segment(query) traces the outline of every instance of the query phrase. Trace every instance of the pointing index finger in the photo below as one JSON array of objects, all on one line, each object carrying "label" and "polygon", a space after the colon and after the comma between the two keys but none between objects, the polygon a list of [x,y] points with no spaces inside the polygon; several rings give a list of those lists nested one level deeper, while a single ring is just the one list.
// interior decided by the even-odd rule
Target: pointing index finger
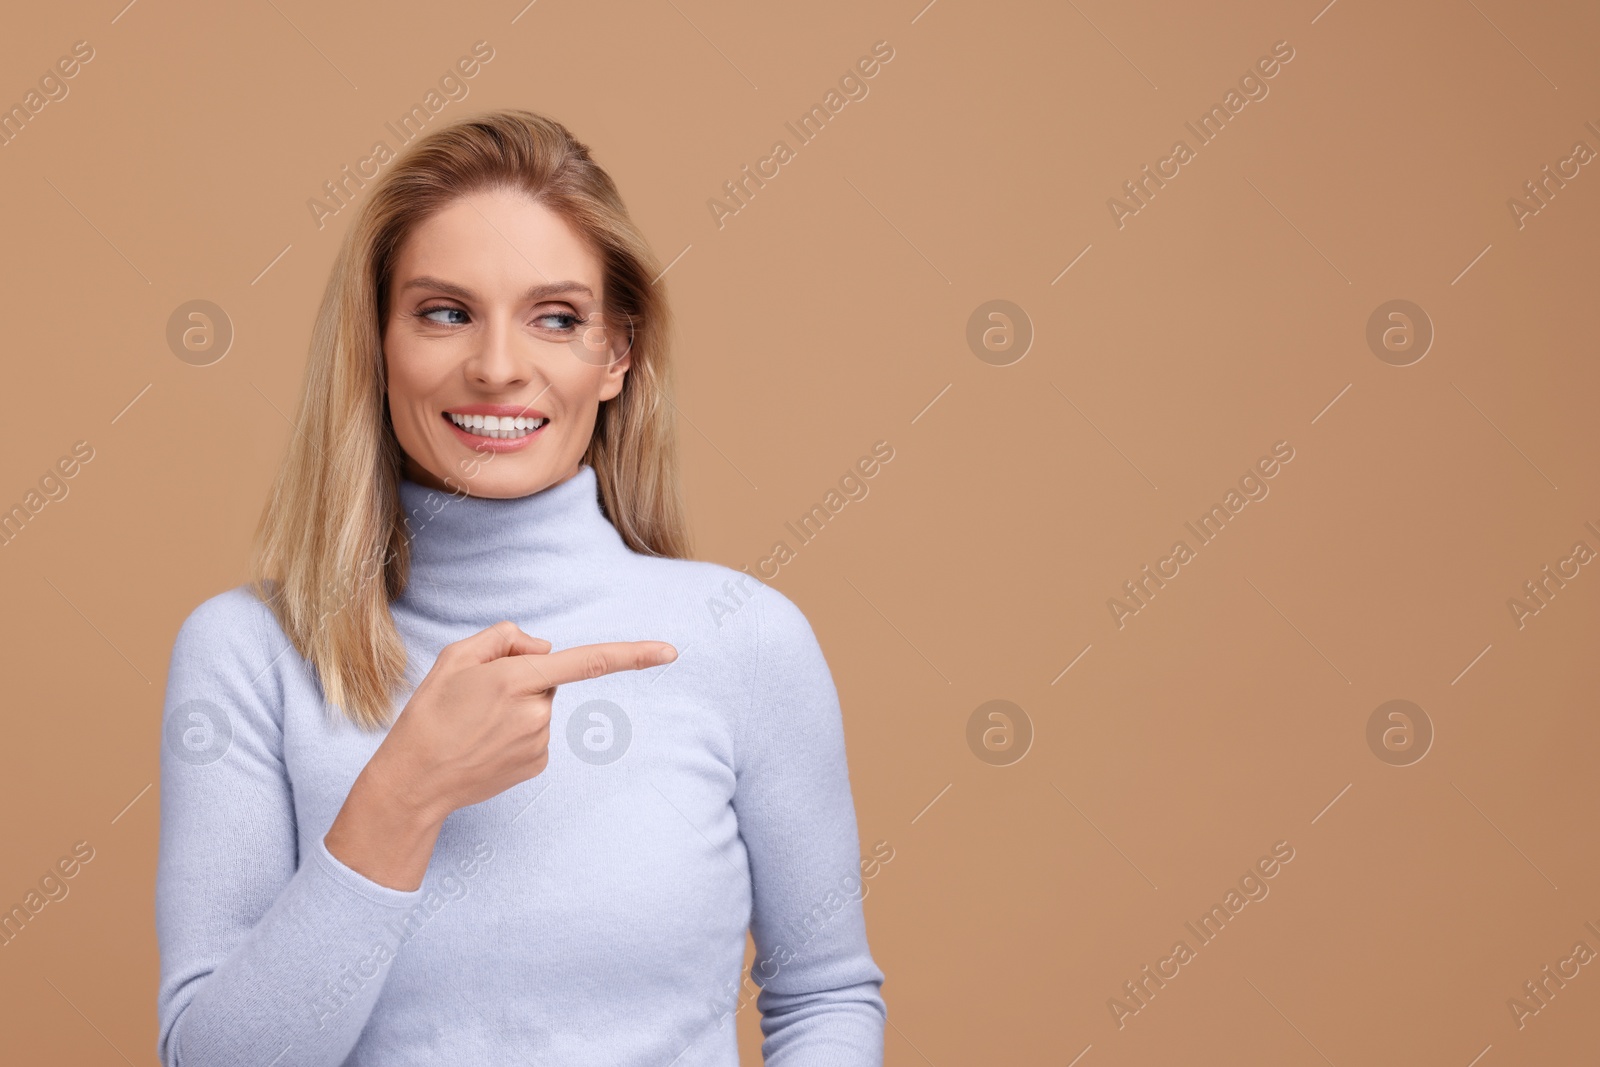
[{"label": "pointing index finger", "polygon": [[623,641],[584,645],[545,654],[532,654],[505,658],[517,664],[529,693],[543,692],[563,684],[595,678],[625,670],[641,670],[671,662],[678,656],[671,644],[653,641]]}]

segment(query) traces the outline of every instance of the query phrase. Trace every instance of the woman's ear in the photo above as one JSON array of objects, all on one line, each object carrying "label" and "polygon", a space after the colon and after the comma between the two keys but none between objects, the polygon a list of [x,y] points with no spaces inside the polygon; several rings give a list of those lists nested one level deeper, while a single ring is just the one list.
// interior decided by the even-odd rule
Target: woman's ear
[{"label": "woman's ear", "polygon": [[607,365],[604,374],[604,379],[600,391],[600,397],[602,401],[611,399],[620,394],[625,380],[625,375],[631,364],[631,355],[625,351]]},{"label": "woman's ear", "polygon": [[626,370],[629,365],[629,359],[635,336],[635,329],[632,317],[622,312],[623,321],[614,331],[615,336],[613,342],[614,360],[619,363],[622,370]]},{"label": "woman's ear", "polygon": [[605,371],[605,380],[601,390],[601,400],[609,400],[619,394],[622,388],[626,371],[631,367],[631,350],[634,338],[634,331],[631,319],[626,319],[625,327],[609,331],[612,335],[611,346],[612,358]]}]

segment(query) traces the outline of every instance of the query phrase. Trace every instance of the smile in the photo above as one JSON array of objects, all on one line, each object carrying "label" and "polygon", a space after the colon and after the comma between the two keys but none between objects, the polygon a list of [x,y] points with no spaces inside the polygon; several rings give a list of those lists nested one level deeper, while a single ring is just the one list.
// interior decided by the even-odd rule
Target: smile
[{"label": "smile", "polygon": [[456,427],[469,434],[480,437],[509,440],[523,438],[537,431],[548,422],[548,418],[483,415],[464,415],[446,412],[446,416]]}]

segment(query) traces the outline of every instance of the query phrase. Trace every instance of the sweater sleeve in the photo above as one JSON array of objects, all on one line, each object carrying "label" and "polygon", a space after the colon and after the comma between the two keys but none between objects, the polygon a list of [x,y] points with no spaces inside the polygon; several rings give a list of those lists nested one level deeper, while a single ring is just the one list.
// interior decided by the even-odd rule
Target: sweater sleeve
[{"label": "sweater sleeve", "polygon": [[830,671],[809,622],[791,601],[768,586],[756,593],[755,669],[751,704],[736,736],[734,806],[750,862],[753,902],[751,932],[757,951],[749,977],[759,988],[764,1062],[772,1067],[880,1067],[887,1009],[879,991],[885,977],[871,956],[866,938],[858,831],[848,773],[841,710]]},{"label": "sweater sleeve", "polygon": [[321,842],[326,827],[298,827],[283,756],[282,691],[271,663],[286,641],[266,606],[243,586],[204,602],[182,625],[173,650],[166,689],[160,754],[161,812],[155,903],[160,959],[157,1054],[164,1067],[222,1067],[270,1063],[277,1067],[333,1067],[344,1060],[358,1039],[388,974],[389,944],[384,925],[423,895],[378,885],[340,863]]}]

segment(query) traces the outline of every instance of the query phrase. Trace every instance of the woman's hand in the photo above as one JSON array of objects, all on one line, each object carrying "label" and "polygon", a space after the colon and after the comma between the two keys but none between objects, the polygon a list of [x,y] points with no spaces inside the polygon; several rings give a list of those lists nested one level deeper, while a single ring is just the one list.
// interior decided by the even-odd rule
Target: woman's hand
[{"label": "woman's hand", "polygon": [[407,890],[420,886],[440,827],[450,812],[488,799],[542,772],[548,764],[549,722],[556,687],[615,672],[663,665],[677,657],[670,644],[645,641],[599,643],[551,652],[550,642],[529,636],[510,622],[502,622],[444,648],[356,782],[324,840],[330,852],[349,868],[380,884]]}]

